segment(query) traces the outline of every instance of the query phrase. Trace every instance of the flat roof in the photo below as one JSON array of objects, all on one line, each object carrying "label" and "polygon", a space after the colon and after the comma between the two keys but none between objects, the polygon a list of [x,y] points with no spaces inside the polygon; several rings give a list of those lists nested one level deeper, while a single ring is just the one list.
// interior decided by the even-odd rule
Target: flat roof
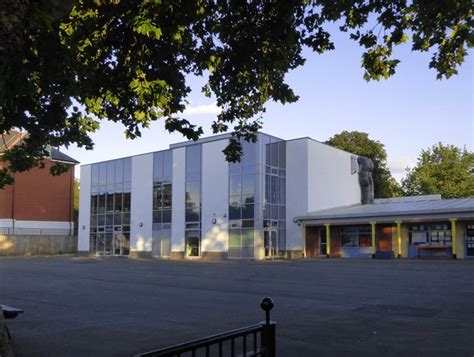
[{"label": "flat roof", "polygon": [[432,195],[428,196],[417,196],[375,200],[374,204],[357,204],[346,206],[342,206],[308,213],[307,215],[295,217],[293,221],[314,224],[356,222],[367,220],[377,220],[386,221],[400,219],[427,218],[431,216],[442,219],[453,218],[470,218],[474,219],[474,198],[443,199],[438,195]]}]

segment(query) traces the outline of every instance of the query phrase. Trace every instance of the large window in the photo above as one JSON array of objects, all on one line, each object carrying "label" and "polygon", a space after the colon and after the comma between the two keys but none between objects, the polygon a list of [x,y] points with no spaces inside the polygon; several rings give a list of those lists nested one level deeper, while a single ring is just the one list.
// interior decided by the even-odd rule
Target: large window
[{"label": "large window", "polygon": [[153,215],[152,219],[153,225],[153,255],[167,257],[171,256],[171,233],[172,211],[172,150],[165,151],[154,153],[153,172]]},{"label": "large window", "polygon": [[341,230],[341,247],[371,247],[372,241],[372,235],[371,226],[355,226],[351,227],[343,227]]},{"label": "large window", "polygon": [[255,203],[255,197],[257,189],[257,144],[242,141],[243,154],[239,163],[229,163],[229,257],[234,258],[254,258],[254,232],[257,217]]},{"label": "large window", "polygon": [[91,170],[91,208],[90,231],[90,250],[91,254],[104,255],[129,255],[130,229],[131,185],[131,159],[127,158],[92,165]]},{"label": "large window", "polygon": [[265,161],[264,187],[265,193],[264,200],[263,223],[263,227],[268,227],[277,229],[277,247],[273,247],[277,251],[279,255],[283,254],[286,248],[286,142],[272,137],[263,136],[265,153],[264,157]]},{"label": "large window", "polygon": [[185,246],[186,244],[185,253],[187,257],[201,256],[201,166],[202,160],[201,145],[191,145],[186,148],[186,166],[185,189]]},{"label": "large window", "polygon": [[452,241],[450,225],[449,223],[438,223],[436,224],[422,224],[410,225],[410,244],[416,246],[420,245],[443,246],[452,246]]}]

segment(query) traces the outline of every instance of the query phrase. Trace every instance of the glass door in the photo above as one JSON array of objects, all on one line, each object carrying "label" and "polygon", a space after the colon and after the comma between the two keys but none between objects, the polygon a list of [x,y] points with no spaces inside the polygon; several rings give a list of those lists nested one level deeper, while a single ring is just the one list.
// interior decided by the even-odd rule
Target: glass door
[{"label": "glass door", "polygon": [[186,257],[198,257],[201,255],[200,248],[200,231],[195,231],[189,230],[185,232],[186,250]]},{"label": "glass door", "polygon": [[278,248],[277,231],[276,229],[265,229],[264,232],[264,244],[265,258],[272,259],[276,256],[278,252]]}]

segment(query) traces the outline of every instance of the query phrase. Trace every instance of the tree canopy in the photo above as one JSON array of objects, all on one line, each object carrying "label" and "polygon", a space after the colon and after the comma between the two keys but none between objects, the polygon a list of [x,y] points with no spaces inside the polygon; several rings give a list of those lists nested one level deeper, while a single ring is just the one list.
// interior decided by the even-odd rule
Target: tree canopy
[{"label": "tree canopy", "polygon": [[387,155],[383,144],[378,141],[370,139],[368,134],[366,133],[355,131],[345,131],[335,135],[326,141],[326,143],[332,146],[352,153],[358,155],[368,157],[373,161],[374,167],[373,173],[374,187],[374,194],[375,198],[381,198],[394,197],[402,195],[402,190],[396,181],[392,176],[387,166]]},{"label": "tree canopy", "polygon": [[408,169],[406,178],[402,180],[402,187],[408,195],[416,195],[439,194],[444,198],[474,197],[474,153],[451,145],[445,145],[438,143],[430,148],[422,150],[415,167]]},{"label": "tree canopy", "polygon": [[[90,149],[94,146],[89,134],[98,129],[101,119],[123,123],[127,137],[135,138],[155,120],[163,120],[168,131],[182,133],[186,138],[196,140],[204,130],[189,121],[183,113],[190,90],[186,79],[191,75],[205,77],[207,81],[202,90],[205,95],[214,97],[222,110],[212,124],[214,134],[231,130],[233,138],[224,151],[229,161],[238,161],[241,153],[240,139],[255,141],[267,101],[293,103],[299,98],[285,81],[285,73],[304,64],[302,49],[306,46],[318,54],[335,48],[326,27],[334,22],[364,49],[362,64],[365,80],[377,80],[393,76],[399,61],[391,55],[393,48],[411,39],[411,50],[433,53],[429,65],[440,79],[454,75],[473,44],[473,8],[471,0],[332,1],[322,0],[235,2],[231,1],[175,0],[122,1],[118,0],[3,0],[0,12],[0,134],[15,128],[31,133],[23,145],[10,148],[2,158],[11,164],[0,172],[0,188],[11,181],[11,172],[27,170],[39,164],[48,146],[76,145]],[[56,166],[55,173],[61,172],[62,167]]]}]

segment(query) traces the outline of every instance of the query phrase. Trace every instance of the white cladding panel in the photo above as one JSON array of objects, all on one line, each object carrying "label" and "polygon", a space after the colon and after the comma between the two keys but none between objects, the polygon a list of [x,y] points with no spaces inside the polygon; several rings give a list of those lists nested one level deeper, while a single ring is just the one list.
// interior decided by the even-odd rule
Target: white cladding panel
[{"label": "white cladding panel", "polygon": [[351,173],[351,160],[352,154],[346,152],[312,140],[308,140],[308,212],[353,204],[360,203],[360,189],[358,175],[357,173]]},{"label": "white cladding panel", "polygon": [[152,195],[153,175],[153,153],[149,154],[132,157],[131,212],[131,224],[130,243],[131,251],[151,251],[152,247],[152,209],[153,199]]},{"label": "white cladding panel", "polygon": [[286,144],[286,250],[298,250],[303,249],[302,229],[292,221],[295,216],[307,214],[308,210],[308,139],[289,140]]},{"label": "white cladding panel", "polygon": [[91,188],[91,164],[86,166],[81,166],[80,171],[80,183],[79,206],[78,229],[78,251],[89,251],[90,241],[90,232]]},{"label": "white cladding panel", "polygon": [[[227,139],[213,142],[202,144],[202,178],[201,182],[202,202],[202,241],[201,246],[203,252],[226,252],[228,249],[228,222],[227,218],[228,214],[228,164],[222,151],[228,144]],[[212,222],[215,217],[216,225]]]},{"label": "white cladding panel", "polygon": [[185,147],[173,149],[172,154],[173,167],[172,168],[172,242],[172,251],[184,252],[185,240],[185,160]]}]

